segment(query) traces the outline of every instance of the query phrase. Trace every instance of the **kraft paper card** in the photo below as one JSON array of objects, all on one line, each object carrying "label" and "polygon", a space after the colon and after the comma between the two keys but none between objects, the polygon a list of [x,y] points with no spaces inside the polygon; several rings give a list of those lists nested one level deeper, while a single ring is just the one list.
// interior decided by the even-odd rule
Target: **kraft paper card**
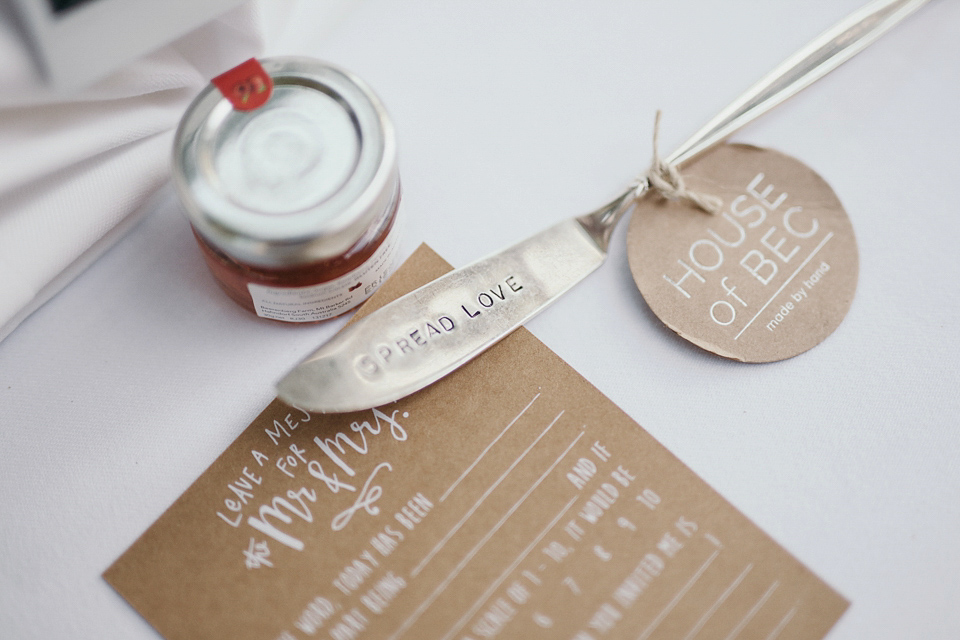
[{"label": "kraft paper card", "polygon": [[[639,639],[820,639],[834,624],[849,604],[723,499],[619,409],[527,331],[522,328],[471,363],[418,394],[379,409],[342,415],[311,415],[275,400],[168,510],[104,573],[105,579],[166,638],[468,640],[496,638]],[[450,267],[423,246],[368,304],[366,311],[445,272]]]}]

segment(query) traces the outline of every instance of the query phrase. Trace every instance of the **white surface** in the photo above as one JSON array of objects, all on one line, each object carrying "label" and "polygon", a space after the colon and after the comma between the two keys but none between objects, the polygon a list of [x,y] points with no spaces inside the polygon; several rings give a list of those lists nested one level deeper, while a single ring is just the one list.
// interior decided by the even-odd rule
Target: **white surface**
[{"label": "white surface", "polygon": [[[630,281],[621,227],[607,265],[529,325],[530,329],[773,537],[853,603],[829,640],[896,639],[954,640],[960,636],[960,463],[960,343],[954,321],[959,313],[960,143],[960,3],[937,0],[849,63],[734,138],[796,155],[828,179],[845,204],[858,235],[861,261],[860,285],[849,317],[823,345],[787,362],[756,366],[721,360],[684,343],[654,319]],[[473,1],[463,3],[370,1],[357,5],[334,26],[318,28],[305,1],[277,53],[311,53],[352,69],[372,85],[390,109],[400,136],[406,234],[404,256],[424,240],[457,266],[557,221],[600,205],[647,165],[653,112],[662,107],[665,152],[785,56],[860,4],[858,0],[593,2]],[[260,320],[228,301],[209,277],[184,220],[166,205],[0,344],[0,633],[6,638],[156,638],[148,626],[99,575],[181,493],[272,398],[272,382],[340,325],[282,326]]]}]

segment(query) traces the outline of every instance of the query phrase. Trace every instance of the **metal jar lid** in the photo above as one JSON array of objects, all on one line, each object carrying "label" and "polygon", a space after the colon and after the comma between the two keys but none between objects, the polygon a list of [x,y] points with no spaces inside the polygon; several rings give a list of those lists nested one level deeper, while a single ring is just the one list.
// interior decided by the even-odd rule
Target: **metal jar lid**
[{"label": "metal jar lid", "polygon": [[239,111],[211,84],[189,106],[175,135],[172,177],[191,223],[208,242],[239,262],[268,267],[295,266],[342,255],[393,205],[399,189],[395,132],[382,104],[365,83],[352,74],[313,59],[298,57],[277,57],[259,61],[274,82],[273,94],[265,105],[252,111]]}]

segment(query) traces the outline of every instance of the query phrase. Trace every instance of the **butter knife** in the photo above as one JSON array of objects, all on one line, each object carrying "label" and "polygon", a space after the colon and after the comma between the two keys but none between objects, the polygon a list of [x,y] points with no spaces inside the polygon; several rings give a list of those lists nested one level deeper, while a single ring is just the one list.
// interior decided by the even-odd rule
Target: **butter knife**
[{"label": "butter knife", "polygon": [[[613,229],[634,202],[649,191],[649,181],[642,180],[596,211],[564,221],[506,249],[447,274],[394,301],[345,328],[298,365],[277,384],[278,396],[289,404],[312,412],[337,413],[368,409],[400,399],[423,388],[465,364],[536,315],[604,263]],[[791,56],[714,117],[667,158],[667,162],[679,167],[842,64],[929,0],[874,0],[849,16]]]}]

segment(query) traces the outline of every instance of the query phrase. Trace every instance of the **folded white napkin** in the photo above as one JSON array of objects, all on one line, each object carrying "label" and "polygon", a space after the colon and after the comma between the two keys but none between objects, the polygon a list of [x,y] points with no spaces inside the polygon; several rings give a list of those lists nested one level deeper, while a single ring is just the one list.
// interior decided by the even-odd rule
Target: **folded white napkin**
[{"label": "folded white napkin", "polygon": [[147,199],[168,177],[173,130],[191,99],[214,76],[263,51],[267,19],[258,3],[243,5],[150,55],[129,65],[91,87],[70,96],[59,95],[36,79],[33,65],[9,22],[0,21],[0,103],[0,340],[98,257],[141,216]]}]

